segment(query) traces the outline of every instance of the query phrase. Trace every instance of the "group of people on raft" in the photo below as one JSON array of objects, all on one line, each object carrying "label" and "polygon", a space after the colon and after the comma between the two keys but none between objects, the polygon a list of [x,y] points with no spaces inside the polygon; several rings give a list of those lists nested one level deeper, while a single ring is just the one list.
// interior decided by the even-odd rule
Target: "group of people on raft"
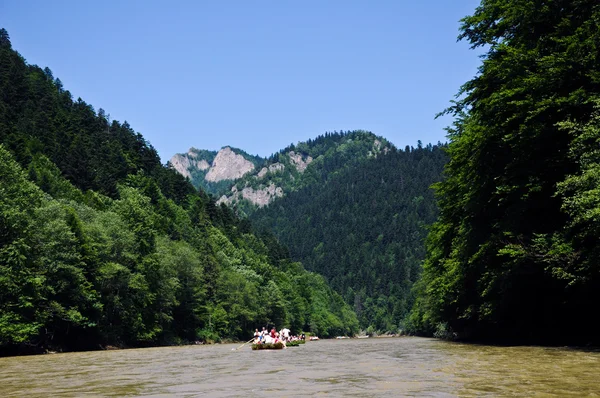
[{"label": "group of people on raft", "polygon": [[254,344],[274,344],[280,342],[285,346],[287,342],[298,340],[305,340],[305,335],[303,334],[300,336],[294,336],[290,335],[290,329],[286,328],[281,329],[278,333],[274,326],[269,332],[266,327],[262,327],[262,332],[255,328],[254,337]]}]

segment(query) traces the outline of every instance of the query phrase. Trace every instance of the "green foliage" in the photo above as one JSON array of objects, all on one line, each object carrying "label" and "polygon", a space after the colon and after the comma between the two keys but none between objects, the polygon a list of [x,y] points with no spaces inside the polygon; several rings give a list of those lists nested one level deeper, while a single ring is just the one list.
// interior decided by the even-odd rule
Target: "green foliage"
[{"label": "green foliage", "polygon": [[461,38],[469,41],[473,47],[484,47],[487,51],[477,76],[462,87],[457,104],[448,111],[457,117],[449,131],[449,162],[445,171],[447,178],[437,186],[441,215],[429,234],[423,278],[416,289],[418,296],[410,318],[410,327],[422,333],[432,334],[442,325],[460,338],[484,339],[526,342],[555,342],[584,343],[598,341],[592,325],[595,321],[585,309],[592,302],[598,302],[599,283],[597,257],[598,238],[597,146],[598,120],[593,111],[600,92],[599,33],[600,4],[592,0],[542,2],[527,0],[485,0],[472,15],[463,19]]},{"label": "green foliage", "polygon": [[284,347],[283,343],[281,342],[277,342],[275,343],[270,343],[256,344],[252,344],[252,350],[260,350],[279,349],[283,349]]},{"label": "green foliage", "polygon": [[[426,234],[425,225],[433,223],[437,215],[437,208],[429,185],[439,180],[446,157],[441,146],[431,146],[401,150],[390,147],[376,157],[368,156],[368,152],[373,150],[374,136],[363,132],[344,134],[333,134],[318,138],[313,144],[327,155],[318,155],[305,171],[313,182],[276,200],[269,206],[255,211],[250,218],[260,228],[273,232],[289,247],[292,257],[300,261],[310,270],[323,274],[333,288],[349,303],[353,305],[363,329],[371,325],[379,331],[396,331],[412,305],[411,287],[420,273],[420,263],[425,255],[423,240]],[[319,154],[309,145],[299,144],[298,148],[313,155]]]},{"label": "green foliage", "polygon": [[[291,256],[305,264],[308,269],[323,274],[345,301],[353,305],[363,329],[372,324],[379,331],[398,331],[414,300],[410,289],[420,273],[420,263],[425,255],[423,242],[426,232],[425,226],[434,222],[437,211],[430,185],[440,180],[442,166],[447,159],[441,145],[411,148],[399,151],[384,139],[366,130],[328,133],[298,144],[289,146],[259,163],[254,171],[235,181],[221,181],[220,193],[231,195],[232,184],[239,193],[246,188],[259,190],[274,186],[281,188],[284,197],[276,199],[263,209],[243,198],[233,199],[233,208],[237,214],[246,215],[257,225],[272,248],[281,247],[273,244],[276,236],[291,249]],[[312,312],[312,330],[318,330],[325,324],[337,325],[338,319],[318,316],[319,308],[299,299],[285,304],[296,311],[278,309],[278,305],[271,306],[272,311],[280,314],[277,319],[286,319],[299,327],[306,320],[305,311]],[[194,161],[204,160],[211,163],[216,153],[193,149],[185,155]],[[190,168],[193,183],[211,189],[203,179],[207,171]],[[271,253],[273,262],[289,253]],[[296,167],[299,158],[308,165],[305,169]],[[287,285],[285,281],[277,281],[278,287]]]},{"label": "green foliage", "polygon": [[27,181],[23,172],[5,149],[0,146],[0,223],[0,344],[12,344],[25,342],[36,336],[39,328],[43,323],[45,314],[37,307],[41,299],[44,281],[44,275],[37,272],[39,267],[32,259],[34,250],[35,222],[34,218],[36,206],[41,206],[43,202],[41,192],[35,185]]},{"label": "green foliage", "polygon": [[[288,326],[295,331],[308,330],[313,319],[310,304],[318,303],[319,329],[330,334],[357,328],[356,316],[318,276],[308,273],[300,264],[292,263],[283,248],[272,238],[263,240],[252,234],[248,220],[239,220],[229,208],[218,205],[203,192],[197,192],[190,183],[161,163],[155,150],[126,123],[110,122],[102,109],[97,113],[81,100],[74,102],[49,70],[28,65],[11,47],[4,30],[0,33],[0,245],[0,355],[55,350],[94,349],[104,345],[142,346],[188,342],[199,340],[246,339],[255,328],[274,323],[279,327]],[[295,283],[299,278],[311,285],[300,288]]]},{"label": "green foliage", "polygon": [[292,341],[286,342],[286,347],[296,347],[305,344],[305,340],[294,340]]}]

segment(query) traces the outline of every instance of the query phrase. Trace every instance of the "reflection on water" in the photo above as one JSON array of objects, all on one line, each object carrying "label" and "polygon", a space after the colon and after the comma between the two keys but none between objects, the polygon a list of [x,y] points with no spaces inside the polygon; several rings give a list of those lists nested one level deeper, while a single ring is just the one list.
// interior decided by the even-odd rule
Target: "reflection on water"
[{"label": "reflection on water", "polygon": [[323,340],[284,350],[270,351],[253,351],[247,346],[234,352],[239,345],[193,346],[59,354],[39,356],[0,358],[0,395],[4,397],[15,396],[79,396],[83,395],[108,396],[166,396],[257,397],[269,394],[286,397],[339,396],[373,397],[426,396],[444,397],[449,396],[600,396],[600,352],[574,350],[562,348],[524,347],[496,347],[450,343],[431,339],[406,338]]}]

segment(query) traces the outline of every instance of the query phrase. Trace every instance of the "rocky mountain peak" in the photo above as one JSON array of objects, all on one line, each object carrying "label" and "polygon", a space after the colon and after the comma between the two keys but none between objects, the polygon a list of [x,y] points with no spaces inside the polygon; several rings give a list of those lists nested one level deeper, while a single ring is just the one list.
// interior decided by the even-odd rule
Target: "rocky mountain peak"
[{"label": "rocky mountain peak", "polygon": [[185,177],[192,178],[190,170],[196,168],[194,169],[204,170],[208,169],[210,166],[206,160],[202,159],[199,160],[195,158],[197,156],[191,151],[186,154],[176,154],[170,159],[170,163],[172,167]]},{"label": "rocky mountain peak", "polygon": [[[314,178],[323,174],[323,168],[331,164],[337,165],[341,169],[349,162],[357,162],[361,159],[370,159],[389,153],[391,146],[385,139],[366,131],[358,130],[345,133],[328,133],[315,139],[289,146],[268,158],[263,158],[257,155],[253,156],[239,149],[225,146],[219,152],[192,148],[186,153],[174,156],[170,163],[183,175],[190,178],[193,184],[220,198],[217,203],[235,204],[240,208],[252,206],[249,211],[269,205],[273,201],[314,182]],[[304,178],[305,172],[313,168],[308,178]],[[337,159],[332,163],[328,163],[328,159]],[[326,172],[338,171],[333,169]]]},{"label": "rocky mountain peak", "polygon": [[248,160],[243,156],[235,153],[230,147],[223,147],[217,154],[208,172],[205,177],[205,180],[211,182],[217,182],[223,180],[232,180],[240,178],[247,173],[253,171],[255,167],[253,163]]}]

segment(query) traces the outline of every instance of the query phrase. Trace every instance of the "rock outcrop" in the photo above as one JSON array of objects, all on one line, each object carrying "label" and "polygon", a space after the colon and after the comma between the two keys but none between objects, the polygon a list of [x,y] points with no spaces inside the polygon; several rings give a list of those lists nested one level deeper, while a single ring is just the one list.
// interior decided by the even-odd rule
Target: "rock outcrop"
[{"label": "rock outcrop", "polygon": [[206,170],[211,167],[208,162],[204,159],[197,160],[197,154],[192,147],[186,154],[175,154],[169,161],[173,168],[181,174],[186,177],[191,178],[191,171],[195,169],[202,170]]},{"label": "rock outcrop", "polygon": [[274,173],[279,171],[283,171],[285,168],[284,164],[279,163],[275,163],[273,164],[262,168],[257,175],[258,179],[263,177],[268,173]]},{"label": "rock outcrop", "polygon": [[373,143],[372,150],[368,152],[368,157],[377,157],[379,153],[383,152],[385,156],[390,150],[389,146],[384,144],[379,140],[375,139]]},{"label": "rock outcrop", "polygon": [[283,197],[283,190],[281,187],[277,187],[272,183],[268,186],[261,189],[255,189],[251,187],[245,187],[240,191],[234,186],[232,189],[232,194],[229,198],[224,194],[217,202],[217,204],[223,203],[230,204],[237,200],[244,199],[260,207],[263,207],[267,205],[273,200],[278,197]]},{"label": "rock outcrop", "polygon": [[292,164],[296,167],[299,172],[303,172],[306,168],[313,160],[313,158],[309,156],[304,160],[301,154],[297,154],[293,151],[290,151],[288,155]]},{"label": "rock outcrop", "polygon": [[199,166],[199,162],[194,159],[184,155],[180,154],[175,154],[170,160],[172,167],[185,177],[191,178],[190,168],[192,169]]},{"label": "rock outcrop", "polygon": [[[190,178],[193,184],[211,194],[220,198],[217,203],[237,204],[239,210],[250,204],[250,213],[256,206],[264,207],[276,199],[303,187],[315,177],[315,172],[306,180],[304,176],[309,165],[317,170],[323,165],[323,161],[318,158],[330,156],[334,157],[349,150],[356,151],[355,145],[359,144],[361,152],[356,156],[368,158],[374,158],[389,153],[391,146],[385,139],[363,131],[356,131],[351,134],[326,136],[321,138],[321,148],[315,146],[316,142],[301,143],[278,153],[269,159],[250,155],[242,150],[226,146],[217,152],[192,148],[186,153],[175,155],[170,162],[176,170],[183,175]],[[316,176],[322,173],[317,171]]]},{"label": "rock outcrop", "polygon": [[209,169],[210,167],[209,163],[205,160],[204,159],[202,160],[197,161],[196,166],[198,169],[203,170]]},{"label": "rock outcrop", "polygon": [[218,152],[210,168],[205,177],[205,181],[216,182],[223,180],[232,180],[240,178],[247,173],[252,171],[255,167],[253,163],[244,158],[244,156],[235,153],[229,147],[225,147]]}]

